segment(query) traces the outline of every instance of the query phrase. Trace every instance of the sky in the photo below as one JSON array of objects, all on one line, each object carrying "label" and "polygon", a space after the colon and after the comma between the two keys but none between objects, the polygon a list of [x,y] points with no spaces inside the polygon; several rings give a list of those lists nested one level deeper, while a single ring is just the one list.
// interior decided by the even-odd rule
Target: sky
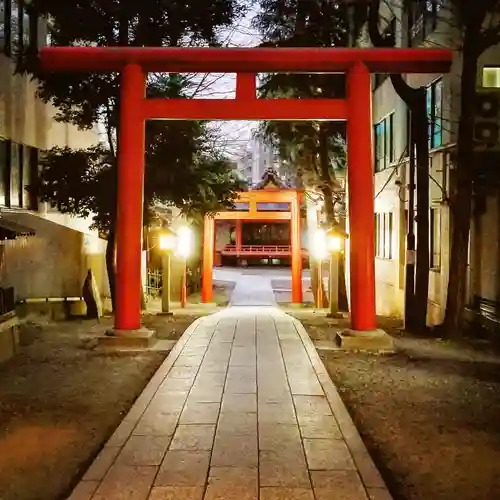
[{"label": "sky", "polygon": [[[220,145],[224,150],[228,154],[235,158],[239,157],[243,148],[247,145],[251,138],[252,132],[257,126],[257,122],[233,121],[227,122],[213,122],[212,126],[216,128],[220,137]],[[250,6],[248,11],[243,19],[235,27],[221,31],[220,40],[228,47],[253,47],[258,45],[261,40],[257,31],[251,27],[251,22],[257,11],[255,7]],[[234,74],[226,74],[222,75],[209,75],[206,80],[211,82],[199,97],[214,98],[225,98],[230,99],[235,97],[235,93],[236,79]]]}]

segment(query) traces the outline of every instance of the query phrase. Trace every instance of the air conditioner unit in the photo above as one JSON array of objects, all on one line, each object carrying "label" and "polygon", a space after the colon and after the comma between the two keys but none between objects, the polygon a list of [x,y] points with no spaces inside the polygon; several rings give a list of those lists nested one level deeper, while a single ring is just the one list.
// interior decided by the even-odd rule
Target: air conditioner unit
[{"label": "air conditioner unit", "polygon": [[500,150],[500,89],[493,91],[489,89],[478,89],[476,95],[475,112],[474,135],[476,149],[481,150],[487,150],[496,149]]}]

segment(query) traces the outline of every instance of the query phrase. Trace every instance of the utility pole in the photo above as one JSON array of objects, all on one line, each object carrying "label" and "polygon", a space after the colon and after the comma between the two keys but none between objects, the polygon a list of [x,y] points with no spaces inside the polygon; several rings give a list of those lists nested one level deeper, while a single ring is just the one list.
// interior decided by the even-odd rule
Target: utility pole
[{"label": "utility pole", "polygon": [[416,253],[414,225],[415,216],[414,209],[415,191],[416,187],[415,182],[415,145],[413,141],[413,136],[412,131],[413,125],[413,117],[409,111],[410,115],[408,135],[409,152],[408,195],[407,239],[406,237],[407,246],[406,257],[405,292],[405,328],[412,327],[413,321],[412,314],[413,314],[415,302],[415,269]]}]

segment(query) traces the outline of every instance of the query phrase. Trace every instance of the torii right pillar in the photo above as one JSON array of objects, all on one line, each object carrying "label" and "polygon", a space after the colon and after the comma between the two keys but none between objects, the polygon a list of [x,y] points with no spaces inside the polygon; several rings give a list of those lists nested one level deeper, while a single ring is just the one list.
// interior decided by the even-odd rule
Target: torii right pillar
[{"label": "torii right pillar", "polygon": [[350,273],[351,319],[352,331],[376,331],[375,292],[374,234],[374,208],[372,126],[372,107],[371,76],[367,67],[362,63],[356,63],[349,71],[347,75],[348,118],[347,123],[347,146],[348,178]]}]

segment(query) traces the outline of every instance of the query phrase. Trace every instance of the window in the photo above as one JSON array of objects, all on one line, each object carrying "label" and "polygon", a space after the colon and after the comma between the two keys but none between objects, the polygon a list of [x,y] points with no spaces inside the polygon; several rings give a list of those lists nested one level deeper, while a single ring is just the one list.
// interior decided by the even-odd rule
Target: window
[{"label": "window", "polygon": [[431,149],[439,147],[443,144],[442,131],[443,85],[442,79],[439,79],[430,85],[427,89],[427,111],[429,123],[429,148]]},{"label": "window", "polygon": [[387,213],[377,213],[375,216],[375,253],[376,257],[386,259],[393,259],[393,246],[392,242],[393,226],[393,212]]},{"label": "window", "polygon": [[440,211],[440,210],[439,208],[430,208],[430,269],[440,269],[441,251]]},{"label": "window", "polygon": [[500,88],[500,67],[484,67],[482,71],[482,86],[485,88]]},{"label": "window", "polygon": [[257,202],[256,205],[256,210],[259,211],[282,211],[286,212],[290,211],[290,204],[285,202],[276,202],[278,203],[270,202]]},{"label": "window", "polygon": [[394,113],[392,113],[383,120],[375,125],[375,171],[379,172],[388,167],[395,159],[394,123]]},{"label": "window", "polygon": [[21,145],[12,142],[10,150],[11,150],[10,165],[10,207],[20,207],[22,202],[20,195],[22,191],[21,174]]},{"label": "window", "polygon": [[249,203],[245,202],[238,202],[234,203],[234,211],[249,211]]}]

